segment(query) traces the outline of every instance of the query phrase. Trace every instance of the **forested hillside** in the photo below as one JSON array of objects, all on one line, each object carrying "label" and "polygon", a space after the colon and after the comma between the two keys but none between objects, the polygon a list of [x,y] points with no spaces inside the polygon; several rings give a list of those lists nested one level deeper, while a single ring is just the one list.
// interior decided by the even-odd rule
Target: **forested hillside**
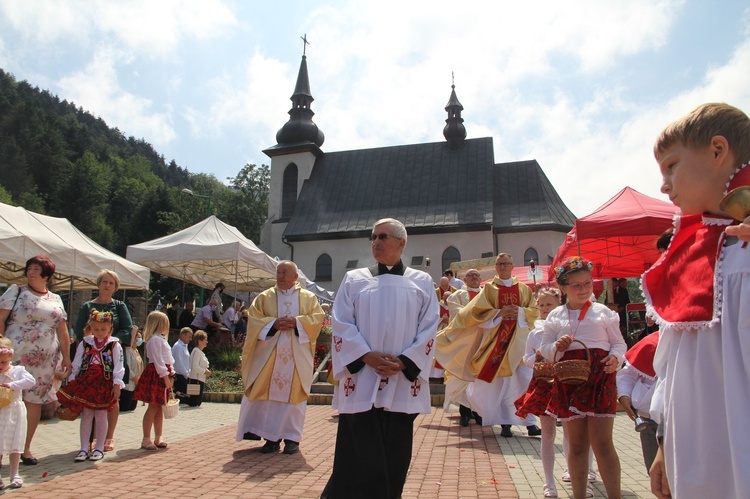
[{"label": "forested hillside", "polygon": [[229,188],[211,175],[189,172],[172,161],[168,162],[146,140],[127,137],[117,128],[111,128],[101,119],[69,102],[14,77],[0,69],[0,202],[21,206],[29,210],[68,219],[81,230],[104,247],[124,256],[126,246],[159,237],[192,225],[206,216],[207,200],[186,195],[181,192],[185,187],[198,194],[211,196],[212,213],[242,231],[245,236],[257,242],[267,212],[269,169],[267,165],[238,165],[237,176],[228,180]]}]

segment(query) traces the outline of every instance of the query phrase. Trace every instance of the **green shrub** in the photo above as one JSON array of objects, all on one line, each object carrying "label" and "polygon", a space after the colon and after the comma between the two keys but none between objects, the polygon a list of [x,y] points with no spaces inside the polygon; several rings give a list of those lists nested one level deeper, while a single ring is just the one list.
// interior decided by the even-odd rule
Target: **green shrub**
[{"label": "green shrub", "polygon": [[232,345],[219,345],[221,346],[207,348],[205,353],[210,363],[210,369],[220,371],[233,371],[239,368],[241,364],[241,349]]}]

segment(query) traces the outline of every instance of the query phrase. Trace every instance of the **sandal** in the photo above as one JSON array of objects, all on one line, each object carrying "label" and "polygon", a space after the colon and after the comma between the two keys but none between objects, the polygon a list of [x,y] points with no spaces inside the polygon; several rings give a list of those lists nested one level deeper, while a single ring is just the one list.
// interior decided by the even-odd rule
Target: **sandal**
[{"label": "sandal", "polygon": [[82,462],[89,458],[89,454],[86,450],[81,450],[74,459],[75,462]]},{"label": "sandal", "polygon": [[6,488],[5,484],[1,478],[0,479],[0,491],[4,490]]},{"label": "sandal", "polygon": [[10,485],[10,488],[14,489],[21,488],[23,485],[23,479],[19,476],[17,475],[12,477]]},{"label": "sandal", "polygon": [[157,450],[157,448],[152,441],[148,438],[144,438],[141,445],[141,449],[150,450],[150,451]]},{"label": "sandal", "polygon": [[594,496],[594,489],[592,485],[588,484],[587,483],[586,497],[589,498],[593,498]]},{"label": "sandal", "polygon": [[89,458],[90,461],[96,461],[101,460],[104,456],[103,452],[99,450],[94,450],[94,451],[90,453]]},{"label": "sandal", "polygon": [[114,451],[114,439],[105,439],[103,450],[106,452],[107,451]]},{"label": "sandal", "polygon": [[155,444],[157,448],[167,448],[169,444],[160,439],[157,439],[157,441]]},{"label": "sandal", "polygon": [[549,485],[545,484],[544,487],[544,497],[547,498],[556,498],[558,497],[558,493],[556,487],[553,485]]}]

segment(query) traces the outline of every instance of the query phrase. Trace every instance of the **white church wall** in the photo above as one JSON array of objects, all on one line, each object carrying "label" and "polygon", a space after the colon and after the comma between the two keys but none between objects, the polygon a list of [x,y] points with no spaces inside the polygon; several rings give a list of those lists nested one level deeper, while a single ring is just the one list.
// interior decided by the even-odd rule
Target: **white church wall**
[{"label": "white church wall", "polygon": [[[327,289],[336,291],[347,270],[347,263],[353,260],[357,261],[355,268],[371,266],[375,263],[372,255],[370,242],[365,238],[298,242],[294,243],[294,261],[310,279],[316,279],[316,283]],[[483,253],[492,251],[492,236],[489,230],[482,232],[472,232],[413,235],[409,235],[402,259],[405,265],[427,272],[437,282],[442,275],[441,261],[443,252],[452,245],[459,251],[461,259],[480,258]],[[326,253],[332,258],[332,281],[320,281],[315,278],[317,258]],[[411,265],[414,257],[421,258],[421,264]],[[426,265],[426,258],[430,258],[430,266]]]},{"label": "white church wall", "polygon": [[524,255],[527,249],[534,248],[538,255],[539,259],[538,263],[545,265],[549,264],[559,248],[565,239],[566,233],[553,231],[541,231],[537,232],[523,232],[499,234],[496,235],[498,252],[505,252],[510,254],[516,266],[522,266],[524,263]]}]

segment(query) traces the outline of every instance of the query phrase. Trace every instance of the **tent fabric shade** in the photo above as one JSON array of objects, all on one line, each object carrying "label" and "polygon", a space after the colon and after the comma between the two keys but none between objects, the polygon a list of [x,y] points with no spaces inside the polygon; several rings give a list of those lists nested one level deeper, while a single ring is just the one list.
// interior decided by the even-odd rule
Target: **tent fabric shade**
[{"label": "tent fabric shade", "polygon": [[261,250],[250,240],[244,237],[240,231],[234,227],[226,224],[213,215],[202,221],[181,231],[143,243],[127,246],[127,259],[143,265],[160,274],[179,279],[203,288],[212,289],[216,283],[223,282],[230,289],[234,290],[235,276],[237,283],[236,291],[262,291],[276,284],[276,261]]},{"label": "tent fabric shade", "polygon": [[0,282],[11,284],[22,284],[26,282],[23,272],[27,260],[34,256],[45,254],[52,260],[57,268],[50,287],[54,290],[76,289],[74,290],[96,289],[96,278],[102,269],[112,270],[117,273],[121,283],[121,289],[147,289],[149,285],[150,270],[125,259],[105,249],[90,239],[66,219],[43,215],[28,211],[21,207],[15,207],[0,203]]},{"label": "tent fabric shade", "polygon": [[593,276],[597,278],[630,277],[639,276],[653,264],[660,256],[656,246],[656,240],[664,231],[672,226],[676,207],[670,203],[646,196],[629,187],[625,188],[593,213],[577,220],[574,227],[567,235],[549,269],[549,278],[554,279],[554,267],[558,266],[568,257],[579,255],[594,263]]},{"label": "tent fabric shade", "polygon": [[[271,257],[260,249],[237,229],[229,225],[212,215],[199,223],[175,233],[143,243],[127,246],[127,258],[146,266],[155,272],[187,282],[203,288],[212,289],[216,283],[223,282],[230,293],[259,292],[274,286],[276,282],[276,267],[279,261]],[[333,301],[335,294],[310,281],[300,269],[298,283],[324,300]]]}]

